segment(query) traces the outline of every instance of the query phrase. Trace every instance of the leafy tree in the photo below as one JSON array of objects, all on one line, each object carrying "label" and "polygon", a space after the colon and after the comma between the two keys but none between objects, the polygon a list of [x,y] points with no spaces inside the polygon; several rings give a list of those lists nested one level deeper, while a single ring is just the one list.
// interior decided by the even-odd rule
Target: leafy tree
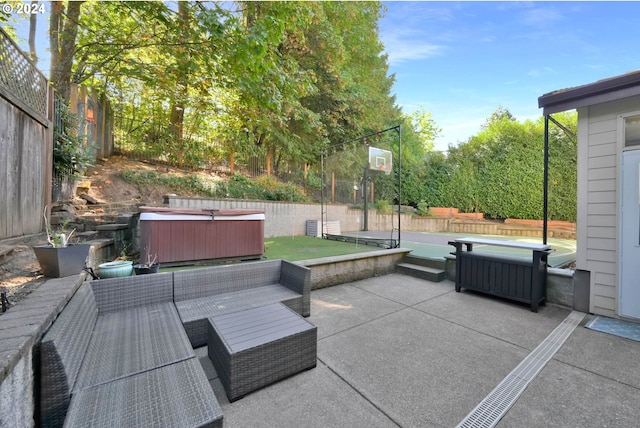
[{"label": "leafy tree", "polygon": [[[457,147],[450,147],[448,157],[429,156],[426,163],[429,181],[426,199],[431,206],[439,205],[456,207],[466,212],[479,211],[492,218],[542,218],[543,198],[543,120],[519,122],[505,109],[499,108],[488,120],[482,131]],[[549,214],[551,219],[576,221],[576,140],[552,125],[550,129]],[[571,130],[577,129],[575,112],[555,115]]]},{"label": "leafy tree", "polygon": [[437,125],[431,116],[431,113],[423,109],[417,110],[411,114],[411,123],[412,127],[418,135],[421,141],[423,148],[427,151],[432,151],[436,137],[440,134],[441,130]]},{"label": "leafy tree", "polygon": [[[549,130],[549,200],[548,204],[549,218],[576,222],[577,213],[577,115],[575,111],[553,114],[554,118],[574,134],[568,134],[563,130],[550,123]],[[536,124],[544,130],[544,119],[542,116]]]},{"label": "leafy tree", "polygon": [[486,121],[482,129],[488,128],[491,124],[505,120],[508,121],[516,121],[516,119],[511,113],[508,109],[500,105],[490,116]]},{"label": "leafy tree", "polygon": [[456,147],[449,146],[449,151],[448,160],[450,164],[449,195],[450,206],[459,208],[463,212],[476,212],[480,211],[480,197],[482,185],[479,180],[481,172],[484,170],[484,160],[482,154],[483,148],[478,144],[471,141]]},{"label": "leafy tree", "polygon": [[85,1],[74,1],[70,2],[56,1],[52,1],[51,5],[49,35],[50,39],[51,63],[51,81],[59,96],[69,104],[70,88],[74,56],[76,49],[76,39],[78,31],[78,25],[82,6]]},{"label": "leafy tree", "polygon": [[[54,71],[57,89],[64,93],[71,82],[88,84],[108,94],[117,116],[127,119],[117,123],[122,140],[136,148],[154,151],[166,161],[197,166],[203,159],[231,155],[246,160],[257,154],[268,153],[274,170],[294,171],[301,162],[317,162],[322,147],[401,123],[405,120],[391,93],[394,77],[388,75],[388,65],[378,33],[378,22],[385,10],[379,2],[239,2],[235,3],[201,2],[108,2],[88,1],[80,3],[58,1],[52,4],[51,45],[59,66]],[[425,149],[409,143],[404,146],[413,159],[422,159]],[[413,141],[412,132],[406,131],[408,143]]]},{"label": "leafy tree", "polygon": [[484,168],[479,172],[481,211],[493,218],[504,218],[508,217],[523,218],[541,218],[542,210],[542,135],[539,128],[531,120],[521,124],[505,115],[490,122],[486,129],[473,138],[487,150],[484,159]]},{"label": "leafy tree", "polygon": [[433,151],[428,153],[424,163],[424,171],[422,177],[424,191],[418,201],[423,201],[427,207],[446,207],[452,205],[449,198],[451,177],[451,164],[448,160],[446,155],[442,152]]}]

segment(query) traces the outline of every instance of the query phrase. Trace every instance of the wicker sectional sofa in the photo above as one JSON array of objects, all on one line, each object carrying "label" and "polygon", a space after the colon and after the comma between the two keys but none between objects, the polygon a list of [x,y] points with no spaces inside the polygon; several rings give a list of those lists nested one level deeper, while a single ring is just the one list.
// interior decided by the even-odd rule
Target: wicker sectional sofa
[{"label": "wicker sectional sofa", "polygon": [[177,310],[193,347],[204,346],[207,341],[207,326],[209,318],[216,316],[280,302],[306,318],[310,313],[310,269],[284,260],[274,260],[244,264],[236,264],[200,269],[178,271],[174,273],[174,299]]},{"label": "wicker sectional sofa", "polygon": [[[221,409],[192,348],[206,344],[210,318],[280,302],[300,315],[309,316],[310,272],[308,268],[281,260],[275,260],[184,271],[84,282],[43,337],[38,348],[40,361],[39,404],[39,425],[45,427],[62,426],[77,427],[150,426],[210,427],[222,426],[223,417]],[[315,361],[315,340],[306,342],[312,347]]]}]

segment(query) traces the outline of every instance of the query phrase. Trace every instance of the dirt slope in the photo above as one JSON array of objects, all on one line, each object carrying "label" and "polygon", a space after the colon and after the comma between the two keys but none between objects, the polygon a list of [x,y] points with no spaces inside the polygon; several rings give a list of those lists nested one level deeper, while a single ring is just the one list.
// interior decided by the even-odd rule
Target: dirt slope
[{"label": "dirt slope", "polygon": [[[117,156],[102,160],[98,160],[93,168],[88,170],[83,180],[90,183],[89,195],[101,202],[109,204],[118,203],[143,203],[149,205],[159,205],[163,203],[163,195],[171,193],[171,189],[158,185],[147,185],[141,186],[126,182],[122,177],[123,171],[146,169],[165,173],[170,171],[177,174],[188,174],[188,172],[176,170],[170,170],[166,167],[152,165]],[[46,237],[43,233],[37,235],[0,241],[0,250],[13,247],[13,251],[6,257],[0,257],[0,289],[5,288],[11,306],[25,297],[32,291],[46,280],[40,273],[40,268],[31,246],[46,243]]]},{"label": "dirt slope", "polygon": [[157,205],[162,204],[164,194],[172,193],[170,188],[159,185],[138,185],[129,183],[122,178],[122,172],[129,170],[150,170],[165,173],[171,172],[177,174],[187,175],[188,172],[170,168],[137,161],[118,156],[103,160],[98,160],[94,166],[87,171],[85,180],[91,183],[89,195],[105,203],[143,203],[151,205]]}]

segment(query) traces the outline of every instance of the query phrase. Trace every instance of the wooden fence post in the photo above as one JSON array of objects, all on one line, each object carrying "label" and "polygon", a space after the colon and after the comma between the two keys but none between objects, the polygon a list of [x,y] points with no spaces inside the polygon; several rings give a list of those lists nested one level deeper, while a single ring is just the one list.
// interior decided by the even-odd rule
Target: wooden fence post
[{"label": "wooden fence post", "polygon": [[331,192],[331,199],[332,203],[335,203],[335,172],[332,172]]},{"label": "wooden fence post", "polygon": [[267,162],[267,175],[270,176],[271,176],[272,164],[271,153],[271,149],[267,150],[266,160]]}]

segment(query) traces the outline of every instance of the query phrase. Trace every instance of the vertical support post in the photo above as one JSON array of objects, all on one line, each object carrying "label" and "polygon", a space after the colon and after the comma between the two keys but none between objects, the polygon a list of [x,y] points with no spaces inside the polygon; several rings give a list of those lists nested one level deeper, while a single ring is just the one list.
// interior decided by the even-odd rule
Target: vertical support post
[{"label": "vertical support post", "polygon": [[538,312],[539,305],[542,301],[546,301],[546,284],[547,262],[547,258],[550,250],[533,250],[531,290],[531,312]]},{"label": "vertical support post", "polygon": [[353,203],[354,205],[357,204],[357,183],[354,179],[353,186]]},{"label": "vertical support post", "polygon": [[544,167],[543,190],[543,244],[547,245],[548,223],[548,180],[549,158],[549,115],[547,114],[544,121]]},{"label": "vertical support post", "polygon": [[325,220],[324,215],[325,215],[324,211],[325,185],[325,173],[324,169],[325,153],[323,150],[321,153],[321,238],[324,239],[324,224]]},{"label": "vertical support post", "polygon": [[398,211],[398,247],[402,246],[401,245],[401,207],[402,185],[402,177],[401,179],[402,171],[402,129],[400,124],[398,127],[399,144],[398,142]]},{"label": "vertical support post", "polygon": [[368,167],[365,167],[363,175],[362,188],[363,195],[364,207],[363,231],[368,231],[368,196],[367,192],[368,188]]},{"label": "vertical support post", "polygon": [[451,245],[455,247],[456,264],[455,273],[455,291],[460,293],[461,287],[461,268],[463,255],[462,246],[463,245],[461,242],[453,241],[449,241],[447,245]]},{"label": "vertical support post", "polygon": [[331,202],[334,203],[335,203],[335,172],[332,172],[331,192]]},{"label": "vertical support post", "polygon": [[375,204],[375,192],[374,183],[375,182],[371,181],[370,199],[370,202],[373,204]]},{"label": "vertical support post", "polygon": [[[50,218],[53,194],[53,152],[55,144],[54,140],[55,112],[55,95],[52,85],[48,89],[48,107],[47,112],[48,126],[45,135],[45,140],[44,157],[42,165],[44,172],[42,210],[46,212],[46,217]],[[40,226],[39,230],[45,230],[44,216],[40,215]]]},{"label": "vertical support post", "polygon": [[268,149],[266,155],[266,160],[267,176],[271,176],[272,174],[272,164],[271,149]]}]

